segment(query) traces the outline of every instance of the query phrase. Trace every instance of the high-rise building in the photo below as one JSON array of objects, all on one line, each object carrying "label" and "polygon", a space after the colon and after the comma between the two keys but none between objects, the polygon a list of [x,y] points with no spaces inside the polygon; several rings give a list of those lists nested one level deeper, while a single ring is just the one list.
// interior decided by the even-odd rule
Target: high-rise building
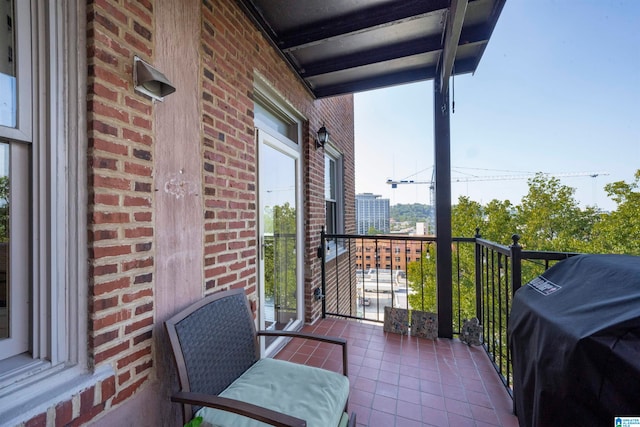
[{"label": "high-rise building", "polygon": [[367,234],[370,229],[373,228],[383,233],[390,233],[390,206],[389,199],[382,199],[380,195],[375,195],[371,193],[356,194],[356,212],[357,234]]}]

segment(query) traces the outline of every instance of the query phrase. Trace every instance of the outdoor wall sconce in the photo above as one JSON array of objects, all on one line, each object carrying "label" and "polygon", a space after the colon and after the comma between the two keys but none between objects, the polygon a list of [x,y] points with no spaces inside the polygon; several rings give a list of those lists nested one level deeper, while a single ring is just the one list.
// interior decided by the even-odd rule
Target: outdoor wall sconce
[{"label": "outdoor wall sconce", "polygon": [[164,97],[172,93],[176,90],[167,77],[151,65],[136,56],[134,57],[133,78],[135,91],[139,92],[162,102]]},{"label": "outdoor wall sconce", "polygon": [[323,123],[322,127],[317,131],[316,145],[316,149],[321,147],[323,148],[325,144],[329,141],[329,133]]}]

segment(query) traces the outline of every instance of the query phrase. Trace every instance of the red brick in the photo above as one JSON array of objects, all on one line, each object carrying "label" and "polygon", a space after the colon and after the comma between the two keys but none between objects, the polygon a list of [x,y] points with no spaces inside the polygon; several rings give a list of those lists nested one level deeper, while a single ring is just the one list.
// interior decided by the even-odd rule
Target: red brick
[{"label": "red brick", "polygon": [[149,312],[153,310],[154,304],[150,302],[143,305],[136,307],[135,311],[135,315],[138,316],[145,313]]},{"label": "red brick", "polygon": [[153,258],[145,258],[143,259],[138,259],[130,261],[123,263],[122,268],[123,266],[123,271],[129,271],[133,269],[137,269],[142,268],[151,267],[155,264]]},{"label": "red brick", "polygon": [[85,412],[89,411],[94,405],[94,387],[90,387],[80,393],[80,411]]},{"label": "red brick", "polygon": [[94,276],[99,276],[111,274],[116,273],[118,270],[118,266],[115,264],[108,264],[110,265],[106,265],[92,266],[90,268],[90,275],[96,277]]},{"label": "red brick", "polygon": [[[89,111],[101,116],[127,123],[129,122],[129,114],[126,112],[114,107],[106,105],[101,102],[94,100],[93,102],[89,102]],[[118,135],[115,132],[114,136]]]},{"label": "red brick", "polygon": [[152,167],[148,166],[141,165],[136,163],[126,162],[124,170],[126,173],[134,174],[139,176],[150,177],[152,176]]},{"label": "red brick", "polygon": [[101,392],[102,402],[105,402],[110,398],[115,395],[115,377],[110,377],[102,381],[101,386]]},{"label": "red brick", "polygon": [[131,129],[123,128],[122,130],[123,134],[123,138],[131,141],[136,142],[147,145],[151,145],[152,141],[149,135],[142,134]]},{"label": "red brick", "polygon": [[106,135],[118,136],[118,129],[111,125],[105,123],[98,120],[92,120],[89,125],[91,129]]},{"label": "red brick", "polygon": [[97,230],[93,232],[92,238],[93,241],[108,240],[115,239],[119,236],[117,230]]},{"label": "red brick", "polygon": [[102,98],[115,102],[118,100],[118,92],[106,87],[98,82],[94,82],[89,88],[90,94],[94,94]]},{"label": "red brick", "polygon": [[112,401],[112,405],[116,405],[127,399],[132,396],[147,379],[149,375],[145,375],[143,378],[139,379],[131,385],[124,389],[118,392],[118,393]]},{"label": "red brick", "polygon": [[129,190],[131,185],[130,179],[123,178],[107,177],[98,175],[94,175],[94,186],[96,187],[112,189],[121,190]]},{"label": "red brick", "polygon": [[151,347],[146,347],[133,353],[117,361],[117,369],[121,369],[142,358],[143,357],[151,355]]},{"label": "red brick", "polygon": [[134,220],[137,222],[148,222],[152,221],[153,217],[152,213],[148,212],[136,212],[134,215]]},{"label": "red brick", "polygon": [[100,299],[96,299],[93,303],[94,312],[97,312],[105,310],[111,308],[116,307],[118,304],[119,299],[117,295],[112,297]]},{"label": "red brick", "polygon": [[125,327],[125,334],[129,334],[145,327],[147,327],[153,325],[153,317],[150,317],[143,320],[129,324]]},{"label": "red brick", "polygon": [[127,31],[124,36],[124,40],[129,44],[136,50],[142,53],[143,56],[150,57],[152,56],[152,50],[144,40],[133,34]]},{"label": "red brick", "polygon": [[119,34],[119,29],[117,25],[111,21],[109,17],[98,11],[96,11],[92,13],[91,12],[89,22],[94,21],[100,25],[103,28],[110,32],[116,36],[120,35]]},{"label": "red brick", "polygon": [[134,206],[151,207],[151,201],[149,198],[141,197],[137,197],[125,196],[124,201],[124,206]]},{"label": "red brick", "polygon": [[119,223],[129,223],[129,214],[121,212],[97,212],[93,214],[93,223],[96,224]]},{"label": "red brick", "polygon": [[118,330],[112,330],[95,336],[93,339],[93,348],[96,348],[113,341],[117,339],[119,335]]},{"label": "red brick", "polygon": [[107,69],[98,65],[91,65],[89,68],[89,74],[94,76],[99,82],[104,82],[109,84],[105,86],[115,86],[115,90],[116,89],[128,90],[130,85],[128,78],[124,78],[120,76],[114,72]]},{"label": "red brick", "polygon": [[146,24],[150,25],[152,24],[152,20],[151,16],[149,12],[150,7],[145,11],[141,9],[139,3],[145,3],[138,0],[125,0],[125,8],[131,12],[136,16],[142,19]]},{"label": "red brick", "polygon": [[91,165],[95,167],[96,168],[102,169],[117,170],[117,164],[118,164],[116,159],[109,158],[105,158],[96,156],[91,159]]},{"label": "red brick", "polygon": [[135,227],[137,228],[129,229],[125,229],[125,238],[129,238],[150,237],[154,235],[154,229],[150,227]]},{"label": "red brick", "polygon": [[131,245],[118,245],[120,246],[96,247],[93,248],[93,257],[98,259],[105,257],[125,255],[131,253]]},{"label": "red brick", "polygon": [[129,341],[123,342],[115,346],[97,353],[94,358],[96,364],[100,363],[119,354],[123,352],[129,348]]},{"label": "red brick", "polygon": [[110,282],[100,283],[94,284],[93,289],[93,295],[101,295],[105,293],[111,292],[116,290],[128,288],[130,285],[130,277],[121,277]]},{"label": "red brick", "polygon": [[152,114],[152,106],[148,102],[144,102],[140,100],[133,98],[129,96],[125,96],[124,101],[125,99],[125,105],[137,111],[138,112],[148,116]]},{"label": "red brick", "polygon": [[126,15],[121,12],[120,8],[116,7],[107,0],[94,0],[96,6],[102,9],[112,18],[116,20],[122,24],[127,25],[128,21]]},{"label": "red brick", "polygon": [[119,375],[118,376],[118,385],[121,385],[129,381],[131,377],[131,373],[130,371],[126,371]]},{"label": "red brick", "polygon": [[93,325],[93,330],[97,331],[105,327],[109,327],[126,320],[130,319],[131,315],[131,311],[127,309],[123,309],[119,311],[94,319],[92,323]]},{"label": "red brick", "polygon": [[39,427],[44,426],[46,425],[47,415],[46,413],[42,413],[32,418],[25,423],[25,427]]},{"label": "red brick", "polygon": [[122,297],[123,303],[127,303],[132,302],[141,298],[148,297],[152,297],[153,295],[153,290],[151,289],[146,289],[123,295]]},{"label": "red brick", "polygon": [[66,426],[67,424],[71,422],[73,414],[72,413],[73,409],[71,400],[57,404],[55,408],[55,426],[58,427]]},{"label": "red brick", "polygon": [[139,275],[134,278],[134,284],[151,283],[153,279],[153,274],[151,273],[146,273],[148,274],[143,274]]},{"label": "red brick", "polygon": [[153,360],[151,359],[135,367],[135,371],[136,375],[138,375],[146,371],[151,369],[153,366]]}]

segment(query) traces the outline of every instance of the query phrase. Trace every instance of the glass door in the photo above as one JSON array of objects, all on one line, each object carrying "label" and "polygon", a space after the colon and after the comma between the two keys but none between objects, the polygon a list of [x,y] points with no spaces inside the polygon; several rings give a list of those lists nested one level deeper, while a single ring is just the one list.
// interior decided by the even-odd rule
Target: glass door
[{"label": "glass door", "polygon": [[[298,171],[299,155],[286,144],[260,129],[259,134],[259,190],[260,268],[261,328],[281,330],[293,328],[295,324],[301,320],[301,285],[299,252],[300,236],[298,198]],[[265,348],[267,353],[274,340],[267,340]]]}]

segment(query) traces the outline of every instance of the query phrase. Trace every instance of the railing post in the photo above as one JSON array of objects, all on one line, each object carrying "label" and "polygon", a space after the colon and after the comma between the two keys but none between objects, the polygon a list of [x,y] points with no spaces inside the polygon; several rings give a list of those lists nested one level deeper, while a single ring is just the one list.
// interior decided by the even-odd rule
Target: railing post
[{"label": "railing post", "polygon": [[320,240],[321,240],[320,245],[318,248],[318,252],[317,256],[321,259],[321,291],[322,299],[321,297],[322,317],[323,319],[326,318],[326,272],[325,268],[326,256],[326,249],[325,229],[322,225]]},{"label": "railing post", "polygon": [[476,300],[476,316],[480,321],[482,318],[482,291],[481,287],[482,285],[482,248],[476,240],[481,238],[480,229],[481,228],[477,227],[475,236],[475,278]]},{"label": "railing post", "polygon": [[512,237],[513,243],[510,247],[511,256],[512,262],[511,277],[512,289],[513,295],[522,285],[522,246],[518,243],[521,237],[515,233]]}]

